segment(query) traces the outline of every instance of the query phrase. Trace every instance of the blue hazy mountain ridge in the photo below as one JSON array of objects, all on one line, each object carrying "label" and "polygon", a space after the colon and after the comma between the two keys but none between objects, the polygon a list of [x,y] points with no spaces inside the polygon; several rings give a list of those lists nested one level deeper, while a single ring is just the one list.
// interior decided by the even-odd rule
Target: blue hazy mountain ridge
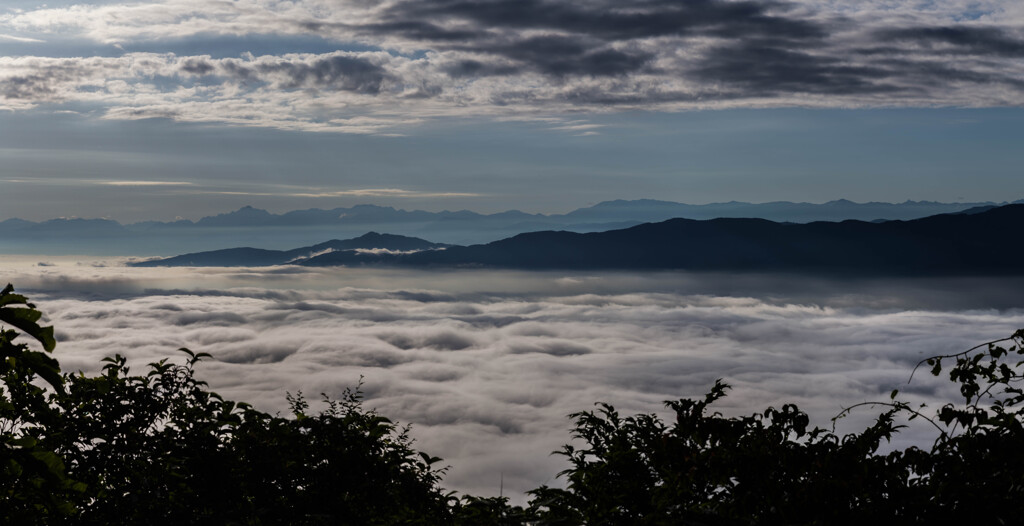
[{"label": "blue hazy mountain ridge", "polygon": [[944,214],[906,221],[869,222],[850,220],[839,222],[782,223],[761,219],[723,218],[708,220],[675,219],[600,233],[549,231],[527,233],[486,244],[404,254],[362,254],[351,252],[334,252],[317,256],[299,263],[308,266],[356,265],[379,265],[425,267],[486,267],[520,269],[612,269],[635,270],[671,269],[707,271],[802,272],[850,275],[957,275],[1024,274],[1024,248],[1015,242],[1015,233],[1024,228],[1024,204],[1013,204],[973,213]]},{"label": "blue hazy mountain ridge", "polygon": [[108,234],[118,234],[125,231],[125,227],[116,221],[104,219],[63,218],[53,219],[41,222],[35,222],[27,221],[15,218],[0,222],[0,233],[24,233],[30,235],[43,235],[49,233],[59,234],[63,233],[74,234],[83,233],[103,235]]},{"label": "blue hazy mountain ridge", "polygon": [[948,203],[929,201],[906,201],[899,203],[873,202],[859,203],[844,199],[833,200],[821,204],[783,201],[761,203],[731,202],[695,205],[645,199],[629,201],[621,200],[603,202],[588,208],[581,208],[564,215],[573,221],[584,220],[612,221],[617,220],[639,220],[645,222],[655,222],[676,218],[699,219],[734,218],[757,218],[780,222],[808,223],[819,221],[833,222],[847,220],[873,221],[896,220],[908,220],[943,214],[959,212],[969,209],[985,208],[1024,203],[1024,199],[1012,202]]},{"label": "blue hazy mountain ridge", "polygon": [[264,226],[291,226],[366,223],[451,223],[469,221],[508,228],[519,225],[542,226],[560,226],[576,224],[610,224],[626,222],[642,223],[676,218],[707,219],[730,217],[750,217],[782,222],[840,221],[847,219],[871,220],[882,219],[913,219],[938,214],[955,212],[974,207],[995,206],[1008,203],[946,203],[926,201],[908,201],[901,203],[883,203],[879,202],[857,203],[843,199],[817,204],[780,201],[764,203],[729,202],[697,205],[648,199],[605,201],[589,207],[577,209],[565,214],[529,214],[516,209],[487,215],[467,210],[432,212],[417,210],[410,211],[375,205],[358,205],[348,208],[296,210],[282,214],[275,214],[248,206],[232,212],[202,218],[194,223],[179,221],[172,223],[149,223],[150,228],[168,226],[180,227],[197,226],[221,227]]},{"label": "blue hazy mountain ridge", "polygon": [[219,266],[223,267],[244,266],[265,266],[289,264],[295,264],[326,251],[347,251],[380,249],[394,251],[413,251],[445,248],[450,245],[430,242],[422,239],[398,235],[370,232],[356,238],[343,240],[336,239],[310,246],[283,251],[243,247],[193,253],[168,258],[129,263],[130,266],[150,267],[161,266]]},{"label": "blue hazy mountain ridge", "polygon": [[433,212],[372,205],[319,209],[298,210],[277,214],[250,206],[193,221],[185,219],[168,222],[146,221],[124,225],[109,219],[56,219],[40,222],[11,219],[0,222],[0,250],[9,253],[72,253],[114,255],[162,255],[218,249],[227,245],[257,245],[268,249],[285,250],[300,244],[313,244],[328,238],[353,237],[369,231],[379,231],[461,245],[486,243],[522,233],[549,230],[564,230],[583,233],[607,231],[675,218],[702,219],[737,217],[803,223],[818,221],[912,219],[973,208],[990,207],[1008,203],[944,203],[928,201],[908,201],[901,203],[857,203],[842,199],[821,204],[785,202],[755,203],[733,202],[696,205],[647,199],[608,201],[562,214],[531,214],[516,210],[486,214],[466,210]]}]

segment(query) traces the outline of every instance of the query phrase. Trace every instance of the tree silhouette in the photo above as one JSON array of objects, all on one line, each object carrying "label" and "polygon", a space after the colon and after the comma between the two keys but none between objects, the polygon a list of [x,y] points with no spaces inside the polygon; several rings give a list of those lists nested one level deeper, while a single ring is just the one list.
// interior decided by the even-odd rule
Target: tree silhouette
[{"label": "tree silhouette", "polygon": [[[623,417],[610,404],[574,414],[573,442],[559,450],[570,466],[560,474],[566,487],[537,487],[527,508],[511,506],[505,497],[455,497],[441,489],[439,459],[414,450],[408,431],[363,405],[358,385],[337,399],[324,398],[324,410],[312,414],[302,394],[289,395],[290,416],[269,415],[243,403],[224,400],[195,377],[195,367],[208,355],[183,349],[183,364],[165,360],[149,364],[143,375],[133,375],[124,356],[106,357],[101,375],[64,374],[51,354],[55,345],[52,328],[39,326],[40,312],[9,285],[0,292],[0,322],[13,328],[0,331],[0,524],[393,524],[704,525],[861,524],[867,522],[926,524],[966,521],[988,524],[1013,524],[1024,510],[1024,331],[953,355],[933,357],[923,362],[938,377],[949,362],[948,378],[959,386],[962,399],[932,410],[902,402],[894,390],[889,400],[853,405],[836,418],[869,405],[885,408],[870,427],[844,436],[810,424],[808,416],[792,404],[728,418],[710,408],[727,393],[728,385],[719,380],[704,398],[666,402],[674,417],[669,423],[650,413]],[[932,447],[881,452],[881,446],[914,419],[928,419],[937,434]],[[22,332],[33,341],[15,342]]]},{"label": "tree silhouette", "polygon": [[[208,355],[181,349],[186,358],[184,365],[164,360],[149,365],[145,374],[133,376],[123,356],[106,357],[102,374],[95,376],[60,374],[58,363],[47,354],[54,348],[52,328],[38,327],[39,312],[8,286],[0,296],[0,318],[40,341],[44,351],[32,351],[27,345],[12,343],[18,332],[9,329],[0,333],[2,347],[0,417],[3,442],[0,487],[0,512],[7,521],[22,524],[63,522],[96,524],[193,523],[238,524],[440,524],[451,522],[457,505],[437,486],[443,470],[434,467],[439,460],[413,450],[408,433],[372,410],[363,410],[359,389],[346,391],[339,400],[325,399],[325,410],[311,415],[301,394],[289,398],[293,415],[289,418],[265,414],[246,404],[224,400],[194,376],[194,366]],[[37,376],[48,381],[50,390],[33,383]]]},{"label": "tree silhouette", "polygon": [[[898,391],[893,391],[889,401],[856,404],[836,417],[862,406],[883,406],[887,409],[865,430],[840,437],[827,429],[809,427],[809,417],[792,404],[747,416],[727,418],[708,411],[712,403],[724,397],[728,386],[719,380],[704,399],[666,402],[676,416],[671,426],[652,414],[621,417],[612,406],[600,403],[597,410],[574,414],[574,435],[584,446],[566,445],[560,452],[572,466],[561,474],[567,482],[565,489],[544,487],[532,491],[534,512],[547,524],[784,524],[945,523],[959,521],[982,524],[1014,524],[1024,510],[1024,393],[1019,386],[1024,377],[1024,329],[1005,339],[990,342],[957,354],[927,359],[933,375],[941,375],[943,360],[956,360],[948,378],[959,384],[964,400],[942,406],[931,416],[897,399]],[[935,442],[929,451],[914,447],[882,454],[878,449],[905,425],[900,420],[928,419],[937,431]]]}]

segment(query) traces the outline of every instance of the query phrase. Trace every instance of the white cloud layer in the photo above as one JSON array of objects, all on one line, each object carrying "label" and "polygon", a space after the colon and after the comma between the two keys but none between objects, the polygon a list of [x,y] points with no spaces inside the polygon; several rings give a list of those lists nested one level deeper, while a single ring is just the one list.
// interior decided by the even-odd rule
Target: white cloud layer
[{"label": "white cloud layer", "polygon": [[[192,39],[267,38],[280,40],[279,53],[220,57],[213,43],[208,54],[126,53],[119,56],[0,56],[0,109],[23,110],[54,104],[94,105],[106,119],[156,118],[309,131],[394,134],[439,116],[521,117],[630,109],[666,111],[744,107],[1020,106],[1024,101],[1024,10],[1013,0],[922,2],[907,0],[864,2],[721,0],[686,2],[647,0],[626,5],[608,0],[490,0],[474,3],[443,0],[397,0],[386,2],[307,0],[240,0],[234,1],[166,0],[158,2],[87,4],[13,11],[0,15],[0,38],[36,43],[54,37],[117,46],[141,45],[154,50]],[[341,50],[328,53],[295,53],[287,39],[312,38],[334,43]],[[567,120],[555,129],[587,135],[600,132]]]},{"label": "white cloud layer", "polygon": [[[171,355],[181,346],[214,355],[198,371],[220,394],[272,411],[285,411],[285,391],[335,395],[364,377],[367,405],[402,423],[412,423],[418,448],[444,458],[452,467],[445,488],[494,495],[503,476],[506,495],[557,482],[553,476],[565,466],[551,452],[569,439],[567,413],[590,409],[595,401],[611,402],[625,413],[661,411],[662,400],[699,396],[720,377],[735,387],[718,409],[734,415],[794,401],[822,426],[845,405],[886,397],[891,388],[901,388],[910,399],[931,402],[956,398],[955,388],[922,375],[905,386],[911,367],[925,356],[958,351],[1024,326],[1024,310],[956,309],[955,296],[972,296],[979,284],[894,283],[810,283],[801,291],[764,280],[748,294],[714,295],[705,293],[710,281],[729,277],[671,274],[566,275],[557,273],[445,272],[432,274],[407,271],[272,269],[134,269],[73,265],[59,261],[31,268],[6,264],[0,278],[29,293],[57,329],[59,358],[66,370],[98,371],[100,358],[121,352],[137,366]],[[899,436],[898,446],[927,439],[928,428],[913,427]],[[861,424],[874,414],[864,409],[849,425]]]}]

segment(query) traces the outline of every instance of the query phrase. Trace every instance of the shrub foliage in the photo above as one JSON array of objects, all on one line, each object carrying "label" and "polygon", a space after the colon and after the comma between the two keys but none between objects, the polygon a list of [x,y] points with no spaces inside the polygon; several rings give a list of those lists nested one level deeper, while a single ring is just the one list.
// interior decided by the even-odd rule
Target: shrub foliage
[{"label": "shrub foliage", "polygon": [[[51,328],[38,327],[39,312],[8,286],[0,296],[0,319],[41,342],[41,352],[15,342],[16,330],[0,332],[0,386],[0,459],[0,513],[8,523],[133,524],[441,524],[452,521],[453,502],[438,486],[442,470],[435,467],[438,460],[413,450],[407,432],[375,412],[361,408],[359,389],[347,391],[339,400],[326,400],[326,410],[310,415],[302,395],[289,397],[292,413],[288,419],[259,411],[246,404],[224,400],[194,376],[194,366],[206,355],[187,351],[184,365],[164,360],[150,365],[144,375],[133,375],[122,356],[107,358],[100,376],[60,374],[57,362],[48,354],[54,346]],[[49,383],[49,390],[32,381],[38,377]]]},{"label": "shrub foliage", "polygon": [[[439,459],[414,450],[407,429],[362,406],[358,387],[324,403],[325,409],[312,415],[302,394],[288,397],[292,413],[285,417],[260,412],[247,404],[224,400],[195,377],[195,366],[208,355],[183,349],[184,362],[159,361],[137,376],[120,355],[105,359],[101,375],[64,374],[51,354],[55,345],[52,328],[39,326],[40,312],[9,285],[0,294],[0,336],[0,521],[11,524],[407,524],[694,525],[917,523],[1013,523],[1024,509],[1024,430],[1022,426],[1024,330],[955,355],[933,357],[923,362],[936,377],[946,371],[963,397],[933,410],[901,402],[895,390],[889,400],[853,406],[844,413],[869,405],[885,408],[870,427],[847,435],[811,425],[808,416],[792,404],[741,417],[726,417],[710,409],[729,387],[719,380],[704,398],[666,402],[674,419],[667,423],[654,414],[623,416],[608,404],[573,415],[573,441],[557,452],[567,460],[563,486],[533,489],[529,507],[510,506],[506,497],[456,497],[440,488]],[[934,445],[887,451],[883,445],[910,420],[927,420],[936,431]],[[23,334],[36,344],[16,341]]]}]

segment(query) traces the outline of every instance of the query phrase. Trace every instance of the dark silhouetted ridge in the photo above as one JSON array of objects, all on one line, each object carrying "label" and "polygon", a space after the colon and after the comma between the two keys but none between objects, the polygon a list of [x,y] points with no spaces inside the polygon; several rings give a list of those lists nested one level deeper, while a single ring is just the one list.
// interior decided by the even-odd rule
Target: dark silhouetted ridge
[{"label": "dark silhouetted ridge", "polygon": [[301,264],[377,264],[421,267],[442,266],[484,267],[524,269],[625,269],[640,270],[673,269],[707,271],[807,272],[843,274],[928,275],[957,274],[1024,274],[1024,249],[1016,240],[1016,235],[1024,226],[1024,205],[1009,205],[971,214],[944,214],[911,221],[780,223],[759,219],[670,220],[600,233],[548,231],[523,234],[487,244],[405,254],[348,254],[327,259],[313,258]]},{"label": "dark silhouetted ridge", "polygon": [[262,266],[293,264],[332,253],[354,252],[358,250],[378,250],[402,252],[443,248],[447,245],[430,242],[422,239],[404,236],[370,232],[356,238],[344,240],[333,240],[315,245],[283,251],[243,247],[193,253],[167,258],[131,263],[132,266],[154,267],[159,266]]}]

